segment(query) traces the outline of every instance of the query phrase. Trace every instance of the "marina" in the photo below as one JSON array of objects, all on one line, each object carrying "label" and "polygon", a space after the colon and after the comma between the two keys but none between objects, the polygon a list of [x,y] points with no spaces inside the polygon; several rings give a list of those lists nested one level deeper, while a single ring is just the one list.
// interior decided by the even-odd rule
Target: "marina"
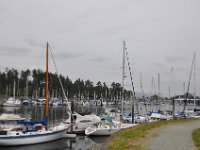
[{"label": "marina", "polygon": [[196,0],[190,1],[175,0],[171,1],[165,0],[161,1],[117,0],[79,0],[73,1],[59,0],[23,0],[11,1],[1,0],[0,11],[0,114],[0,150],[103,150],[193,150],[200,149],[200,53],[199,49],[200,31],[199,9],[200,1]]},{"label": "marina", "polygon": [[[68,138],[61,139],[53,142],[34,145],[26,146],[20,147],[22,146],[12,147],[0,147],[6,150],[30,149],[38,148],[39,149],[44,149],[49,150],[53,148],[56,149],[63,150],[67,149],[72,150],[79,150],[80,148],[83,150],[94,147],[103,145],[109,137],[110,136],[99,136],[87,136],[83,134],[78,134],[77,137],[72,139]],[[44,114],[45,112],[45,106],[41,105],[23,105],[19,107],[1,107],[0,113],[12,114],[19,115],[25,118],[35,120],[40,120]],[[51,106],[49,110],[50,111],[49,120],[50,126],[54,126],[61,122],[65,121],[68,117],[67,111],[67,107],[59,105],[60,106]],[[75,105],[75,111],[81,114],[96,114],[99,116],[103,116],[104,112],[108,108],[112,109],[117,107],[116,106],[86,106],[77,105],[76,107]],[[166,104],[161,106],[161,110],[165,110],[172,109],[173,106],[171,105]],[[142,103],[139,107],[139,108],[142,113],[140,114],[145,114],[146,110],[145,106]],[[125,113],[127,113],[131,112],[131,109],[130,105],[125,105],[124,108]],[[155,105],[151,105],[153,106],[147,106],[147,110],[155,110],[159,106]],[[176,111],[180,111],[182,110],[182,106],[181,106],[177,104],[176,107]],[[189,111],[190,110],[195,107],[191,106],[188,106]],[[120,108],[120,104],[117,108]],[[199,108],[200,109],[199,105],[197,108]]]}]

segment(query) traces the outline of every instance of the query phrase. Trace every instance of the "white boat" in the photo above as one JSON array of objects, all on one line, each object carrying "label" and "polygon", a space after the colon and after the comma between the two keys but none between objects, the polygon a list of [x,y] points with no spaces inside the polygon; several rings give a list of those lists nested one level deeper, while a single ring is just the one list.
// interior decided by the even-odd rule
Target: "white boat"
[{"label": "white boat", "polygon": [[115,108],[106,108],[105,112],[105,116],[108,117],[110,117],[114,119],[114,120],[118,120],[119,122],[121,113],[119,109]]},{"label": "white boat", "polygon": [[115,124],[112,120],[111,118],[106,118],[104,119],[100,122],[95,124],[92,126],[86,128],[85,133],[87,135],[105,136],[108,136],[120,130],[121,129],[121,125],[119,124]]},{"label": "white boat", "polygon": [[[0,145],[8,146],[25,145],[41,143],[53,141],[62,138],[66,133],[66,126],[64,125],[60,125],[56,127],[52,128],[46,130],[44,126],[42,126],[42,124],[33,125],[35,126],[31,126],[32,127],[31,129],[33,130],[27,130],[23,128],[28,126],[22,126],[14,127],[9,129],[3,130],[0,131]],[[29,127],[30,129],[30,125]]]},{"label": "white boat", "polygon": [[31,100],[27,98],[23,99],[22,103],[23,105],[27,105],[31,104]]},{"label": "white boat", "polygon": [[106,104],[110,105],[114,105],[117,104],[113,101],[111,101]]},{"label": "white boat", "polygon": [[80,104],[84,106],[89,106],[90,104],[91,103],[87,100],[82,100]]},{"label": "white boat", "polygon": [[18,115],[12,114],[7,114],[3,113],[5,114],[0,115],[0,121],[21,121],[26,119],[27,118],[22,118]]},{"label": "white boat", "polygon": [[16,107],[21,106],[21,101],[20,100],[16,100],[12,97],[8,98],[3,104],[4,107]]},{"label": "white boat", "polygon": [[107,103],[104,103],[100,100],[90,100],[89,103],[93,106],[102,106]]},{"label": "white boat", "polygon": [[[141,124],[149,122],[149,118],[141,115],[139,114],[135,115],[134,116],[134,122],[138,124]],[[132,116],[130,112],[128,115],[123,116],[123,120],[124,122],[128,122],[131,123],[132,121]]]},{"label": "white boat", "polygon": [[[101,118],[97,116],[92,114],[90,115],[85,115],[83,116],[75,112],[75,113],[72,114],[73,120],[73,132],[76,133],[84,133],[86,128],[93,125],[95,123],[97,123],[101,121]],[[67,118],[67,120],[65,121],[63,122],[69,125],[71,124],[71,115],[68,120]]]},{"label": "white boat", "polygon": [[13,95],[14,97],[11,97],[6,100],[3,104],[4,107],[16,107],[21,106],[21,101],[17,99],[15,99],[15,80],[14,79],[13,91]]},{"label": "white boat", "polygon": [[149,123],[150,122],[152,122],[160,120],[170,120],[174,117],[171,115],[165,115],[160,113],[154,112],[153,112],[150,117]]},{"label": "white boat", "polygon": [[124,101],[124,104],[127,105],[131,105],[133,103],[130,101]]},{"label": "white boat", "polygon": [[48,107],[48,99],[49,101],[48,94],[49,96],[48,89],[48,50],[49,46],[47,42],[46,55],[46,102],[46,108],[45,117],[43,120],[39,121],[19,121],[17,125],[18,125],[16,128],[16,126],[6,129],[1,129],[0,132],[0,145],[8,146],[25,145],[41,143],[48,142],[52,141],[57,140],[64,137],[66,133],[69,126],[68,126],[65,124],[61,124],[54,127],[48,127],[48,114],[49,116]]},{"label": "white boat", "polygon": [[71,105],[71,102],[67,100],[64,100],[62,103],[62,105],[67,106]]}]

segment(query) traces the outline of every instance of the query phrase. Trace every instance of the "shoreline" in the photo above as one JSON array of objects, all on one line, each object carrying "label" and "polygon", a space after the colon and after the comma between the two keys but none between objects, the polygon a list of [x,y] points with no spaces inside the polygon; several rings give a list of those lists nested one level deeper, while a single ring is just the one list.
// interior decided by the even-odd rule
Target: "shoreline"
[{"label": "shoreline", "polygon": [[[149,149],[149,146],[148,141],[158,136],[159,134],[159,130],[164,129],[171,125],[179,125],[185,123],[192,123],[198,121],[200,122],[200,120],[198,119],[185,119],[183,120],[177,120],[165,121],[161,121],[153,123],[150,123],[133,127],[126,129],[120,131],[112,135],[107,139],[105,143],[101,148],[101,150],[105,150],[119,149],[124,149],[122,148],[130,149],[134,150],[134,149],[138,150],[138,149],[142,150]],[[123,146],[124,144],[124,148]]]}]

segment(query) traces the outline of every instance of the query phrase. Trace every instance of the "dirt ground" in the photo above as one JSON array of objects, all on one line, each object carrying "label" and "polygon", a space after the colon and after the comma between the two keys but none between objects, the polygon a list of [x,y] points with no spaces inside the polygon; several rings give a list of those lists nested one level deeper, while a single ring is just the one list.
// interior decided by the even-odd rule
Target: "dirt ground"
[{"label": "dirt ground", "polygon": [[200,119],[199,121],[195,121],[184,123],[171,124],[157,130],[152,137],[148,139],[145,143],[145,145],[146,149],[151,150],[197,150],[192,139],[192,131],[195,129],[200,128]]}]

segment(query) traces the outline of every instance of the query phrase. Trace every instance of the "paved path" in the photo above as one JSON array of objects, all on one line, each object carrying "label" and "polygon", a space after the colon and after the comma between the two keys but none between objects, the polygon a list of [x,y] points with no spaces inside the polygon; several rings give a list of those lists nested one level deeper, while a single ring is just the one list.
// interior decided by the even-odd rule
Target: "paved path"
[{"label": "paved path", "polygon": [[156,136],[151,137],[147,142],[147,148],[150,150],[196,150],[196,148],[192,139],[192,131],[195,129],[200,128],[200,121],[191,121],[193,122],[184,123],[180,123],[168,125],[165,127],[158,129],[158,131],[156,131]]}]

